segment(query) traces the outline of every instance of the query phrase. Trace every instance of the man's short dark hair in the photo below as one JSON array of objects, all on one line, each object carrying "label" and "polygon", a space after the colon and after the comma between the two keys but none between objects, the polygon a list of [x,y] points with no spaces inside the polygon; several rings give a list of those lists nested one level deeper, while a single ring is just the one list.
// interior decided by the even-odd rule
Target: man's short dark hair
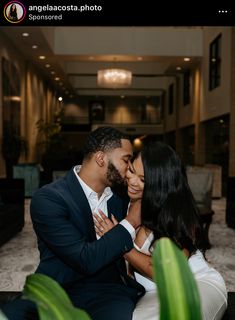
[{"label": "man's short dark hair", "polygon": [[99,128],[91,132],[88,137],[85,143],[85,145],[83,151],[84,159],[88,158],[93,154],[98,151],[102,151],[104,152],[112,150],[121,147],[121,139],[125,139],[130,140],[129,136],[112,127],[99,127]]}]

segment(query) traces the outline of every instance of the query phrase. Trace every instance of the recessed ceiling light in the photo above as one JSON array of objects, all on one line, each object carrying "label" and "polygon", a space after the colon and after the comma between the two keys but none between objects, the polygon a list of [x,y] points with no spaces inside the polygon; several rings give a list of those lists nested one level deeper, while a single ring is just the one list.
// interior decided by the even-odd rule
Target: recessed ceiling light
[{"label": "recessed ceiling light", "polygon": [[59,98],[58,96],[58,100],[61,101],[63,100],[63,97],[60,96]]},{"label": "recessed ceiling light", "polygon": [[41,61],[42,60],[46,59],[46,57],[42,55],[38,57]]},{"label": "recessed ceiling light", "polygon": [[45,66],[46,68],[50,68],[51,65],[50,64],[46,64]]},{"label": "recessed ceiling light", "polygon": [[55,81],[59,81],[61,79],[59,77],[55,77],[54,79]]},{"label": "recessed ceiling light", "polygon": [[190,58],[189,57],[185,57],[184,60],[184,61],[188,61],[186,62],[190,61]]},{"label": "recessed ceiling light", "polygon": [[122,100],[123,99],[126,97],[123,95],[120,96]]},{"label": "recessed ceiling light", "polygon": [[38,45],[32,45],[32,49],[37,49],[38,47]]},{"label": "recessed ceiling light", "polygon": [[51,71],[51,74],[54,75],[55,73],[55,71]]},{"label": "recessed ceiling light", "polygon": [[28,37],[29,35],[29,33],[25,32],[23,33],[22,34],[23,37]]},{"label": "recessed ceiling light", "polygon": [[180,71],[181,69],[182,68],[178,66],[176,69],[176,70]]}]

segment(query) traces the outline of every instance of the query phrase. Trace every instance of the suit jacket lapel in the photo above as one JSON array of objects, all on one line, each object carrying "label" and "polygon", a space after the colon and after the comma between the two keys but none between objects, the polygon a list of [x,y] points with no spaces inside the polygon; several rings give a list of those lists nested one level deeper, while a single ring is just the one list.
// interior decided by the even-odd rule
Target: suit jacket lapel
[{"label": "suit jacket lapel", "polygon": [[[73,198],[78,210],[73,214],[77,216],[77,219],[81,219],[82,216],[84,223],[87,225],[85,226],[92,240],[95,240],[96,238],[92,213],[87,199],[79,182],[72,169],[67,173],[65,178]],[[112,213],[119,222],[126,216],[127,208],[127,202],[126,206],[114,192],[112,197],[108,200],[107,204],[108,212],[108,217],[111,218]]]},{"label": "suit jacket lapel", "polygon": [[92,239],[95,240],[96,238],[96,234],[95,232],[93,218],[91,210],[88,201],[82,188],[78,180],[73,171],[73,169],[71,169],[68,173],[65,178],[75,203],[77,204],[78,211],[73,214],[77,215],[77,219],[81,219],[81,215],[86,225],[86,228]]},{"label": "suit jacket lapel", "polygon": [[121,221],[126,215],[126,211],[124,207],[122,202],[117,195],[113,194],[113,196],[109,199],[107,204],[108,210],[108,216],[110,219],[111,215],[112,213],[118,221]]}]

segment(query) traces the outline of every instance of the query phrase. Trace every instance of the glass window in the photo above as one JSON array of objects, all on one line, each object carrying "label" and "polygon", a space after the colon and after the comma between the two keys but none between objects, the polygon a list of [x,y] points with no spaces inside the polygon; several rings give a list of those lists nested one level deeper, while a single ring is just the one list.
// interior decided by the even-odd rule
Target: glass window
[{"label": "glass window", "polygon": [[168,112],[169,114],[173,114],[174,104],[174,84],[172,84],[169,86],[168,93]]},{"label": "glass window", "polygon": [[209,58],[210,56],[209,67],[209,90],[212,90],[220,85],[221,81],[221,42],[222,36],[221,34],[218,36],[211,42],[210,47],[210,53]]},{"label": "glass window", "polygon": [[189,104],[190,102],[190,70],[188,70],[184,72],[183,79],[183,104],[184,106]]}]

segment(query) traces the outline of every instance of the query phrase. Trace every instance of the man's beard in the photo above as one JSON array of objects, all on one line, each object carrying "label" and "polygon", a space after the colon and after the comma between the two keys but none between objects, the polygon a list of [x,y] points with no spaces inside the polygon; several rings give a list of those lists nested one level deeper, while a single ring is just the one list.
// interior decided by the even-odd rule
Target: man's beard
[{"label": "man's beard", "polygon": [[108,164],[107,175],[107,179],[110,184],[110,187],[115,188],[125,188],[127,186],[126,179],[121,176],[118,170],[110,160]]}]

